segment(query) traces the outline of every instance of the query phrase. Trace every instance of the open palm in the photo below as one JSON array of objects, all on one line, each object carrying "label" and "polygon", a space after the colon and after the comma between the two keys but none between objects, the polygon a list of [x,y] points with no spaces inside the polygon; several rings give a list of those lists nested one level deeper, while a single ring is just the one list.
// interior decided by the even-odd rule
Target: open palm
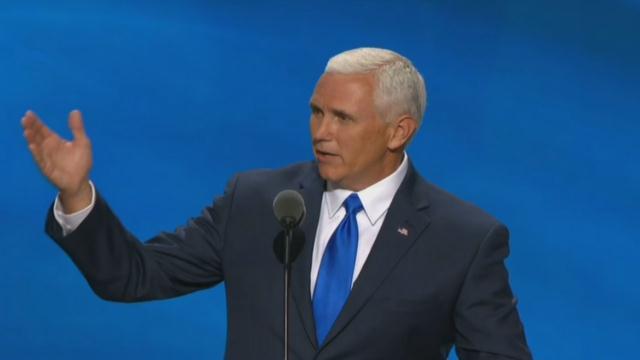
[{"label": "open palm", "polygon": [[71,112],[69,116],[69,125],[74,137],[73,141],[67,141],[46,126],[33,111],[28,111],[22,119],[22,125],[24,129],[24,135],[27,140],[29,149],[41,171],[53,185],[57,187],[61,193],[77,194],[87,182],[92,164],[92,152],[91,143],[85,132],[81,114],[78,110]]}]

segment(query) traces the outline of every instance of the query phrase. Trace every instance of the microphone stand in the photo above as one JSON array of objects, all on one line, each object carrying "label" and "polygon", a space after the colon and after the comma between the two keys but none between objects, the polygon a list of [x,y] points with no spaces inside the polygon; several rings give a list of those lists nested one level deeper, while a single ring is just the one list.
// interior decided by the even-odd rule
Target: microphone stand
[{"label": "microphone stand", "polygon": [[[294,190],[283,190],[275,197],[273,205],[275,215],[283,229],[282,237],[278,234],[274,240],[274,250],[276,257],[283,265],[284,274],[283,281],[284,288],[283,289],[284,296],[283,300],[284,310],[283,318],[284,322],[284,359],[288,360],[289,356],[289,301],[291,264],[299,254],[304,242],[304,235],[300,236],[295,231],[297,227],[303,219],[305,213],[304,200],[300,194]],[[282,238],[283,243],[279,242]]]},{"label": "microphone stand", "polygon": [[288,327],[289,297],[290,269],[291,265],[290,256],[290,245],[293,235],[293,230],[289,228],[285,230],[285,236],[283,249],[284,253],[283,261],[284,271],[284,360],[288,360],[288,354],[289,350],[288,341],[289,334]]}]

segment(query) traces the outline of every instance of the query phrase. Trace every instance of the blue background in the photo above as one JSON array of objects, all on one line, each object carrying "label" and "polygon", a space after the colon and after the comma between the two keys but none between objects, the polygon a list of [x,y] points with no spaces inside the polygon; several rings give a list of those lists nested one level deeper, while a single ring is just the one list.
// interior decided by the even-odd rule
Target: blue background
[{"label": "blue background", "polygon": [[640,2],[636,0],[584,1],[342,1],[327,2],[263,1],[214,2],[61,1],[57,2],[4,1],[0,5],[0,182],[0,274],[0,359],[217,359],[223,356],[226,324],[223,286],[174,300],[136,304],[106,303],[95,296],[65,254],[42,233],[45,213],[56,193],[34,166],[21,135],[19,120],[26,109],[34,109],[55,129],[67,137],[66,114],[75,107],[81,109],[94,144],[95,162],[92,178],[128,227],[142,239],[182,224],[223,191],[225,181],[236,172],[259,167],[273,168],[312,158],[308,129],[308,99],[328,57],[355,46],[389,47],[409,57],[427,78],[430,101],[423,128],[408,152],[424,176],[494,214],[508,224],[512,232],[511,279],[532,351],[538,359],[602,359],[633,358],[640,338],[640,288],[638,284],[639,155]]}]

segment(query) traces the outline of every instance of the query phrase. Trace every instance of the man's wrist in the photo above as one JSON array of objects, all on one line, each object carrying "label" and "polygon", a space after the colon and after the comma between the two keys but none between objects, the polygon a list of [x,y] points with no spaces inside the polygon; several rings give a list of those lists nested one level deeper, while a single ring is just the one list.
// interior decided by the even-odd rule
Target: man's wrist
[{"label": "man's wrist", "polygon": [[65,214],[71,214],[79,211],[87,207],[91,204],[93,196],[93,190],[90,182],[87,180],[83,182],[78,191],[71,192],[65,191],[61,191],[59,195],[60,204]]}]

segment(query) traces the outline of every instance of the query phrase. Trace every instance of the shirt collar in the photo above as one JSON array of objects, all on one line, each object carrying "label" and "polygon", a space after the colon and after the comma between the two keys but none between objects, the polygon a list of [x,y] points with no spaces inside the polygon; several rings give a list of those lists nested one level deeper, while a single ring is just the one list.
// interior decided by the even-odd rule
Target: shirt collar
[{"label": "shirt collar", "polygon": [[[408,170],[408,156],[405,151],[403,160],[399,167],[393,173],[374,184],[358,192],[357,193],[362,203],[366,216],[373,226],[385,213],[389,207],[396,192],[400,186]],[[353,191],[337,188],[328,183],[325,193],[326,206],[329,218],[333,218],[337,214],[345,200]]]}]

